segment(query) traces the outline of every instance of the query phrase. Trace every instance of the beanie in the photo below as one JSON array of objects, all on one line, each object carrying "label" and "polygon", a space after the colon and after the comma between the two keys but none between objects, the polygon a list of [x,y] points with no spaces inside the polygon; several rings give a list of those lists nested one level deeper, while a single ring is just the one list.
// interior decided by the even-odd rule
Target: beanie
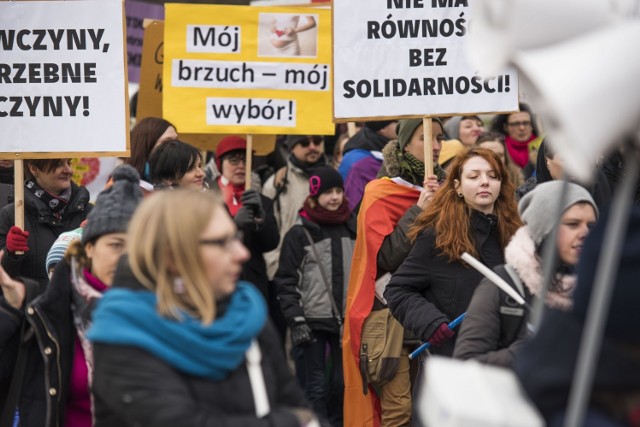
[{"label": "beanie", "polygon": [[218,171],[222,172],[222,157],[226,154],[233,151],[242,150],[246,151],[247,144],[245,139],[241,137],[234,135],[230,135],[221,139],[216,149],[215,154],[215,161]]},{"label": "beanie", "polygon": [[79,228],[60,234],[51,247],[46,258],[46,271],[48,272],[63,259],[65,253],[70,244],[74,241],[82,239],[83,228],[79,226]]},{"label": "beanie", "polygon": [[309,180],[310,188],[310,196],[317,197],[323,193],[336,187],[340,188],[344,190],[343,180],[338,171],[331,167],[325,166],[312,169]]},{"label": "beanie", "polygon": [[85,245],[90,242],[105,234],[125,232],[129,222],[136,208],[142,199],[143,195],[139,185],[139,173],[132,167],[125,164],[115,169],[112,175],[114,184],[99,194],[94,208],[87,217],[87,222],[82,235],[82,244]]},{"label": "beanie", "polygon": [[439,164],[442,165],[449,161],[455,157],[466,148],[464,146],[460,141],[456,139],[452,139],[450,140],[446,140],[441,143],[441,150],[439,156]]},{"label": "beanie", "polygon": [[555,180],[539,184],[522,198],[518,205],[518,210],[523,221],[526,225],[529,232],[536,246],[540,244],[551,232],[554,226],[554,222],[549,220],[549,214],[554,208],[558,204],[558,200],[563,191],[563,185],[567,185],[567,193],[560,210],[560,215],[576,203],[585,202],[593,206],[597,218],[599,211],[590,193],[584,188],[577,184]]},{"label": "beanie", "polygon": [[[410,141],[415,131],[419,126],[423,124],[423,118],[417,118],[415,119],[407,119],[399,121],[397,135],[398,133],[398,140],[400,148],[403,152],[406,146]],[[432,123],[438,123],[442,128],[442,121],[438,118],[432,118]]]},{"label": "beanie", "polygon": [[447,120],[444,125],[443,129],[446,134],[447,138],[452,139],[460,139],[460,124],[462,120],[473,119],[478,121],[482,123],[481,117],[475,116],[454,116]]},{"label": "beanie", "polygon": [[[637,280],[640,275],[640,206],[634,204],[631,209],[628,227],[623,238],[620,257],[619,264],[613,266],[616,271],[608,317],[605,329],[605,335],[619,341],[636,345],[640,344],[640,311],[638,307],[640,300],[640,287]],[[607,211],[588,236],[584,244],[577,270],[578,282],[574,296],[574,308],[571,314],[583,322],[586,317],[588,308],[593,289],[599,259],[602,255],[604,238],[608,232],[607,228],[608,218],[612,212]]]},{"label": "beanie", "polygon": [[364,126],[376,132],[384,128],[390,124],[396,122],[396,120],[389,120],[387,121],[375,121],[365,122]]}]

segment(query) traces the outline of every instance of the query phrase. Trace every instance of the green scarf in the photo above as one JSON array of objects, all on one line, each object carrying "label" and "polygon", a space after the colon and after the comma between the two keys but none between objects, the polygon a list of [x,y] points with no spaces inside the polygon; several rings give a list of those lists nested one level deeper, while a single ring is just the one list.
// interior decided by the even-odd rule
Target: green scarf
[{"label": "green scarf", "polygon": [[[398,151],[398,160],[400,168],[400,177],[412,184],[422,187],[425,173],[425,164],[417,158],[408,152]],[[441,182],[445,179],[446,174],[440,165],[436,164],[434,167],[434,173],[437,177],[438,181]]]}]

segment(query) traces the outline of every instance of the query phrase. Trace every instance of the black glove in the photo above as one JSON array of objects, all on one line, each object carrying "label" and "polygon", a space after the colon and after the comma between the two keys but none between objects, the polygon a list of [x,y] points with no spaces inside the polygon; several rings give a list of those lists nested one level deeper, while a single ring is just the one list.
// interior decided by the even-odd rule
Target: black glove
[{"label": "black glove", "polygon": [[294,325],[291,329],[291,338],[293,346],[297,346],[302,347],[306,346],[315,342],[316,340],[309,326],[304,322]]},{"label": "black glove", "polygon": [[254,224],[254,212],[252,208],[245,205],[240,208],[237,212],[234,218],[234,223],[235,221],[237,227],[241,230]]},{"label": "black glove", "polygon": [[265,215],[260,194],[253,189],[249,189],[244,191],[240,198],[242,206],[246,206],[252,209],[254,214],[255,219],[263,219]]}]

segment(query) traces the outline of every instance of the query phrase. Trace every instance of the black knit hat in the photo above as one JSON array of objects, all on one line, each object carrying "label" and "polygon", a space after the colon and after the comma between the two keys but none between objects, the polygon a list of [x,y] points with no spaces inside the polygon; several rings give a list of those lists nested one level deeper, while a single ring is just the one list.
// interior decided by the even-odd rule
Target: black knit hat
[{"label": "black knit hat", "polygon": [[389,120],[387,121],[370,121],[365,123],[365,127],[377,132],[378,131],[384,128],[390,124],[393,123],[397,122],[397,120]]},{"label": "black knit hat", "polygon": [[310,195],[313,197],[317,197],[323,193],[336,187],[340,188],[344,190],[343,180],[338,171],[331,167],[324,166],[322,167],[315,168],[311,171],[309,180],[310,186]]},{"label": "black knit hat", "polygon": [[112,175],[113,185],[99,194],[94,208],[87,217],[87,223],[82,234],[82,245],[90,242],[105,234],[126,232],[129,221],[143,197],[142,191],[139,186],[139,174],[134,168],[128,165],[122,165],[115,169]]}]

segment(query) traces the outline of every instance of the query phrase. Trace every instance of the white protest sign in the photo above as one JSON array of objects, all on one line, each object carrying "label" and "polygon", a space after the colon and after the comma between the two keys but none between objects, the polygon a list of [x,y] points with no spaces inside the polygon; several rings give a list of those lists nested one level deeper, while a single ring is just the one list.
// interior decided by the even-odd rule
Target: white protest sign
[{"label": "white protest sign", "polygon": [[119,0],[98,1],[20,1],[0,2],[0,103],[1,155],[6,158],[11,153],[20,153],[21,158],[51,156],[57,153],[92,153],[96,155],[125,154],[128,148],[128,102],[126,88],[123,30],[123,3]]},{"label": "white protest sign", "polygon": [[518,84],[516,72],[510,69],[496,76],[479,76],[465,58],[465,40],[469,33],[470,9],[468,0],[334,0],[333,7],[334,117],[338,121],[360,118],[441,115],[488,112],[518,111]]}]

